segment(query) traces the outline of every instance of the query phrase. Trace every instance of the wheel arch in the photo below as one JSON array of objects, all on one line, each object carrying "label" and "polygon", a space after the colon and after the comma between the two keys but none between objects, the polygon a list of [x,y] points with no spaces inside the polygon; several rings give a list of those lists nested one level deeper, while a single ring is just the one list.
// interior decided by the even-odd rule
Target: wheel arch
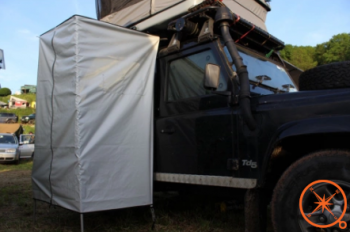
[{"label": "wheel arch", "polygon": [[337,149],[350,150],[350,145],[348,141],[350,141],[350,120],[349,116],[337,116],[330,118],[319,118],[309,119],[288,123],[283,125],[278,129],[270,143],[262,163],[261,176],[258,183],[259,186],[263,186],[268,182],[271,175],[281,176],[286,169],[293,163],[300,158],[312,152],[327,149]]}]

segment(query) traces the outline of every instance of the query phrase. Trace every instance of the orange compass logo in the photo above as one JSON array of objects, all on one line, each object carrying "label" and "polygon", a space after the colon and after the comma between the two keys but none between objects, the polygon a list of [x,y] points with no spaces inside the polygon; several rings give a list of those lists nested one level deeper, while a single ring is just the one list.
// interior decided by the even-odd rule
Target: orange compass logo
[{"label": "orange compass logo", "polygon": [[[331,181],[327,180],[317,180],[308,185],[303,191],[300,197],[299,204],[299,208],[302,215],[305,220],[311,225],[315,227],[322,228],[328,228],[333,226],[339,223],[339,228],[344,229],[347,227],[347,223],[345,221],[341,221],[341,220],[344,216],[346,212],[347,206],[347,199],[345,194],[341,187],[337,184]],[[315,223],[308,219],[313,215],[311,214],[313,214],[321,210],[322,210],[322,214],[326,209],[334,219],[334,222],[326,225],[320,225]],[[306,215],[303,210],[303,200],[304,196],[307,191],[309,191],[316,196],[318,202],[314,202],[316,205],[315,209],[310,213]],[[324,183],[333,185],[336,189],[335,191],[332,195],[328,196],[323,195],[322,197],[317,194],[313,187],[315,185],[320,183]],[[332,211],[330,207],[334,204],[329,202],[334,198],[337,194],[341,194],[344,200],[344,205],[342,213],[340,216],[335,215]]]}]

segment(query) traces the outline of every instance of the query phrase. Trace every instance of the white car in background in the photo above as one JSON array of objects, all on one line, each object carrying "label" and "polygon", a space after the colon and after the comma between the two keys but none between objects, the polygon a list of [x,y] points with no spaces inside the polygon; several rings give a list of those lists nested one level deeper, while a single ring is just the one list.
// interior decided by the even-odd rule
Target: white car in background
[{"label": "white car in background", "polygon": [[17,138],[16,136],[12,134],[0,133],[0,162],[13,162],[18,163],[20,155],[19,147],[19,143]]},{"label": "white car in background", "polygon": [[34,141],[35,135],[33,134],[23,134],[21,135],[20,136],[20,144],[19,148],[20,152],[20,158],[23,159],[28,159],[33,158],[34,154]]}]

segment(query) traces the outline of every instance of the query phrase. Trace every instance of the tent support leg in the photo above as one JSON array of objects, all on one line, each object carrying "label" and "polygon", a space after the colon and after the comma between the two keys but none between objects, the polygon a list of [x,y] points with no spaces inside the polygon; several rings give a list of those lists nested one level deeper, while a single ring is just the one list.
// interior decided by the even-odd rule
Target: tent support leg
[{"label": "tent support leg", "polygon": [[32,199],[34,200],[33,208],[33,212],[34,222],[36,222],[36,199]]},{"label": "tent support leg", "polygon": [[156,221],[156,217],[155,212],[153,205],[151,205],[150,208],[151,213],[152,217],[152,222],[153,220],[151,229],[154,230]]},{"label": "tent support leg", "polygon": [[80,214],[80,220],[81,228],[81,232],[84,232],[84,219],[83,214]]}]

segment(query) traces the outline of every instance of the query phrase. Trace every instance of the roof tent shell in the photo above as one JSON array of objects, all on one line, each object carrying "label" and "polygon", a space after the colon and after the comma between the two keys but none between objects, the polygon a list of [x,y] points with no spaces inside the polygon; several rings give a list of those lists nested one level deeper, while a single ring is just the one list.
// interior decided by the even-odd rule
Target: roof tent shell
[{"label": "roof tent shell", "polygon": [[[142,31],[160,24],[164,22],[177,17],[186,13],[188,9],[205,1],[202,0],[121,0],[96,0],[96,4],[98,19],[110,23],[127,27],[136,26],[137,30]],[[267,29],[265,24],[267,12],[270,10],[269,5],[263,0],[221,0],[232,12],[241,16],[241,17],[266,31]]]}]

